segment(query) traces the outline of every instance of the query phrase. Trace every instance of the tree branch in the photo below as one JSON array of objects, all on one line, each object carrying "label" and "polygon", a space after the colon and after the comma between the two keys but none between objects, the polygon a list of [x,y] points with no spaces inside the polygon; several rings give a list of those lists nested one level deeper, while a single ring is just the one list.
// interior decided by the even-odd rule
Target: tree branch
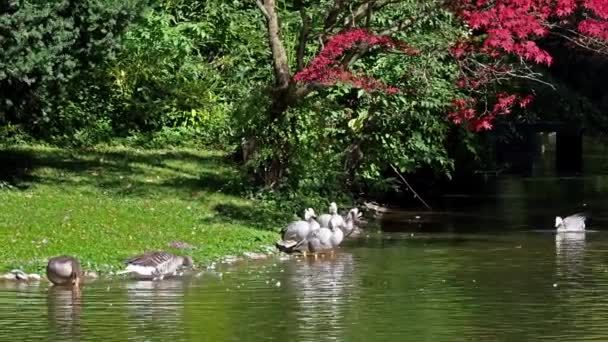
[{"label": "tree branch", "polygon": [[264,6],[260,0],[256,0],[256,4],[259,8],[263,14],[267,19],[269,18],[269,14],[264,7]]},{"label": "tree branch", "polygon": [[395,3],[399,2],[399,0],[368,0],[362,4],[354,11],[350,15],[350,20],[347,19],[344,23],[344,27],[350,27],[355,25],[357,21],[368,15],[371,11],[377,11],[388,4]]},{"label": "tree branch", "polygon": [[279,21],[275,6],[275,0],[262,0],[256,0],[256,3],[264,15],[267,19],[268,42],[272,53],[273,62],[275,74],[275,81],[277,89],[285,90],[288,88],[291,80],[291,76],[285,48],[280,36],[280,28]]},{"label": "tree branch", "polygon": [[300,31],[299,37],[299,41],[297,53],[297,71],[303,70],[304,64],[304,57],[308,36],[310,32],[312,24],[311,21],[311,17],[307,15],[305,7],[301,1],[297,1],[297,6],[298,4],[302,23],[302,27]]},{"label": "tree branch", "polygon": [[325,22],[323,31],[326,32],[330,31],[335,25],[337,22],[337,20],[341,10],[343,9],[343,0],[335,0],[333,5],[328,12]]},{"label": "tree branch", "polygon": [[393,164],[389,164],[393,170],[399,177],[403,183],[405,185],[411,190],[415,198],[419,199],[424,206],[429,210],[433,210],[432,209],[423,198],[419,196],[419,195],[407,181],[403,176]]}]

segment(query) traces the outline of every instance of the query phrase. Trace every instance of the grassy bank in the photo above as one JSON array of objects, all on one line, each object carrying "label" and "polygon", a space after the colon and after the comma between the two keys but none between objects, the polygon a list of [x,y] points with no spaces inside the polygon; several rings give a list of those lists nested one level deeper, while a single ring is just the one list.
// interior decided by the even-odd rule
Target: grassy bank
[{"label": "grassy bank", "polygon": [[80,258],[85,269],[104,271],[121,268],[125,258],[148,250],[161,249],[178,252],[166,246],[172,240],[182,240],[199,248],[189,252],[197,263],[205,263],[224,255],[256,250],[275,241],[282,222],[278,215],[258,203],[243,198],[243,181],[238,171],[221,152],[186,150],[140,150],[128,148],[101,148],[85,150],[70,150],[36,146],[20,146],[0,149],[0,261],[0,270],[19,268],[29,271],[42,272],[48,257],[61,254],[71,254]]}]

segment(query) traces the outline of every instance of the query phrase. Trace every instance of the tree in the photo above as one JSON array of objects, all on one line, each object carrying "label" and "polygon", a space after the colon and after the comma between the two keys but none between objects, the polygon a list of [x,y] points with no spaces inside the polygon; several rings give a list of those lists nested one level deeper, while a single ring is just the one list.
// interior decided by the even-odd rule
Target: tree
[{"label": "tree", "polygon": [[498,89],[515,80],[530,80],[552,86],[545,81],[540,73],[534,69],[535,65],[552,66],[553,57],[548,50],[541,46],[551,40],[558,40],[563,48],[577,48],[587,50],[599,55],[608,55],[608,0],[585,0],[581,1],[569,0],[459,0],[449,4],[450,8],[462,18],[473,31],[470,37],[454,46],[453,53],[459,64],[461,76],[458,83],[467,97],[454,99],[453,110],[448,116],[456,123],[467,122],[474,131],[490,129],[497,116],[510,113],[514,106],[526,107],[530,102],[532,97],[505,93]]},{"label": "tree", "polygon": [[[447,110],[456,90],[454,76],[457,71],[447,48],[466,33],[450,13],[433,2],[380,0],[376,1],[288,1],[280,9],[274,0],[256,0],[256,4],[265,19],[268,43],[274,72],[274,83],[270,92],[267,112],[257,116],[259,130],[246,130],[245,154],[266,184],[276,184],[296,166],[307,162],[302,154],[304,149],[314,149],[323,155],[315,156],[311,151],[303,153],[318,164],[335,158],[334,165],[318,169],[308,163],[316,172],[333,173],[340,179],[341,172],[351,175],[346,184],[359,177],[381,181],[384,168],[393,163],[402,171],[411,171],[423,165],[434,164],[442,173],[451,167],[442,145],[447,126],[441,112]],[[340,147],[325,155],[323,146]],[[327,111],[324,118],[314,115],[314,111]],[[310,125],[317,125],[317,132],[311,132]],[[332,121],[332,117],[341,117],[341,122]]]}]

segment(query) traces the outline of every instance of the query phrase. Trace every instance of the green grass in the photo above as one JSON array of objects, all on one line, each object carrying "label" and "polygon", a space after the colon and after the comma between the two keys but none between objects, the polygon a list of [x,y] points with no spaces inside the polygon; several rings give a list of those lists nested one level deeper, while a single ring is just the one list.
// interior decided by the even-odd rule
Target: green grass
[{"label": "green grass", "polygon": [[0,260],[0,271],[15,268],[42,273],[49,257],[62,254],[77,255],[86,270],[109,271],[124,267],[123,263],[126,258],[145,251],[159,249],[171,251],[167,244],[172,240],[182,240],[198,247],[194,251],[172,251],[178,253],[192,255],[196,263],[205,263],[225,255],[258,250],[264,245],[272,244],[278,237],[277,233],[286,217],[276,213],[260,203],[243,198],[244,182],[239,172],[220,151],[173,150],[141,150],[129,148],[101,148],[82,150],[70,150],[37,146],[20,146],[0,149]]}]

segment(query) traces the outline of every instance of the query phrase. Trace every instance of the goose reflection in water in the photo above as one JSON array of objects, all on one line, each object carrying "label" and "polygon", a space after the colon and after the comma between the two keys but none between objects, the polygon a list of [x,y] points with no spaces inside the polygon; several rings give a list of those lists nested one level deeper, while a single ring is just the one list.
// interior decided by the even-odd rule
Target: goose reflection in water
[{"label": "goose reflection in water", "polygon": [[47,299],[47,309],[49,322],[51,327],[62,340],[72,340],[79,341],[81,334],[81,296],[79,290],[71,287],[56,286],[52,286],[48,288]]},{"label": "goose reflection in water", "polygon": [[581,273],[584,266],[584,259],[586,244],[586,233],[557,233],[555,237],[556,256],[557,274],[558,276],[562,276],[568,278],[574,277]]},{"label": "goose reflection in water", "polygon": [[138,328],[143,328],[151,331],[166,332],[170,332],[180,325],[183,321],[182,317],[183,313],[185,290],[188,280],[180,278],[181,279],[166,279],[162,281],[134,281],[126,283],[128,307],[130,318]]},{"label": "goose reflection in water", "polygon": [[293,264],[293,269],[290,273],[289,285],[293,288],[296,295],[294,303],[298,308],[297,313],[296,331],[298,332],[294,339],[297,340],[303,337],[317,336],[323,332],[325,337],[332,338],[338,338],[343,335],[343,331],[347,322],[345,318],[345,308],[354,287],[353,281],[354,261],[352,254],[344,252],[338,252],[332,257],[326,257],[318,259],[306,258],[300,262]]}]

